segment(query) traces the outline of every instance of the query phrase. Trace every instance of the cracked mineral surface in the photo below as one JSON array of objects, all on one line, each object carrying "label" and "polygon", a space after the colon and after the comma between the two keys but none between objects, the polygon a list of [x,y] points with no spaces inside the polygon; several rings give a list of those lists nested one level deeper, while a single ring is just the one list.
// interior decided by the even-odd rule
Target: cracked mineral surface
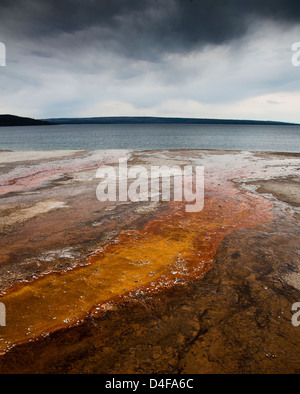
[{"label": "cracked mineral surface", "polygon": [[[7,326],[0,328],[0,373],[256,373],[291,373],[300,371],[298,352],[300,341],[300,330],[291,324],[291,306],[300,300],[299,245],[299,188],[300,154],[227,151],[175,150],[166,151],[77,151],[38,153],[1,152],[0,163],[0,300],[7,308]],[[117,167],[119,157],[128,157],[129,165],[156,166],[205,166],[205,189],[204,210],[187,214],[184,202],[99,202],[96,197],[98,167],[103,164]]]}]

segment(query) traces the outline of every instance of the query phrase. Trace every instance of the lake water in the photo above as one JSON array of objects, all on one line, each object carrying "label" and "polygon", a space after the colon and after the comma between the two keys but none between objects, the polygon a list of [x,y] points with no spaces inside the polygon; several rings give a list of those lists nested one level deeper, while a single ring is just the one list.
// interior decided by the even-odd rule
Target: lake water
[{"label": "lake water", "polygon": [[16,127],[0,127],[0,150],[26,151],[55,150],[125,149],[147,150],[156,149],[205,149],[263,151],[300,152],[300,126],[251,126],[229,125],[56,125],[52,126]]}]

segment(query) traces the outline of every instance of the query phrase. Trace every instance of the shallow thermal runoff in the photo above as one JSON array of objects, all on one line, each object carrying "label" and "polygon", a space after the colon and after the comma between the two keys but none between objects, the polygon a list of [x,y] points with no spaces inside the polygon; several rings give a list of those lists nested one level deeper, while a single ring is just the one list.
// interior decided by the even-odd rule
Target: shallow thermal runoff
[{"label": "shallow thermal runoff", "polygon": [[[7,308],[7,327],[0,327],[0,371],[20,372],[45,371],[61,372],[60,367],[67,371],[110,372],[124,368],[124,372],[191,372],[218,371],[222,354],[229,356],[228,370],[264,368],[271,364],[274,369],[286,368],[292,370],[297,368],[296,354],[287,361],[281,349],[285,346],[293,356],[293,343],[300,342],[300,335],[290,322],[290,305],[300,300],[299,259],[299,155],[293,154],[207,151],[192,150],[188,151],[124,151],[0,152],[0,241],[1,301]],[[205,189],[204,210],[192,213],[186,212],[184,202],[150,201],[99,202],[96,193],[98,182],[96,172],[100,165],[116,166],[120,157],[127,157],[129,165],[141,165],[149,168],[154,165],[181,166],[205,166]],[[250,336],[260,338],[254,343],[250,359],[241,364],[243,345],[251,346]],[[271,348],[263,333],[267,327],[279,341]],[[124,360],[121,367],[112,361],[116,350]],[[134,339],[138,334],[139,349],[130,357]],[[221,342],[217,349],[211,344],[214,337]],[[251,328],[246,332],[245,322],[248,317]],[[130,319],[123,319],[123,314],[130,310]],[[136,361],[136,352],[140,353],[141,362]],[[117,328],[122,337],[113,334]],[[292,345],[290,335],[295,330]],[[201,340],[206,346],[199,348]],[[166,353],[170,362],[165,362]]]}]

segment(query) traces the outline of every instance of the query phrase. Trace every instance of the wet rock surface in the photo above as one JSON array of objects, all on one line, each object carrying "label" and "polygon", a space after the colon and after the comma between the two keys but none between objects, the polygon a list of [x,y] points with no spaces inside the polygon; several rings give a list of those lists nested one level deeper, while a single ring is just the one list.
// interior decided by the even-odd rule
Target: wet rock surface
[{"label": "wet rock surface", "polygon": [[299,291],[286,283],[284,278],[287,272],[297,269],[289,260],[283,259],[286,248],[293,248],[296,234],[281,245],[280,250],[272,248],[272,240],[269,236],[269,227],[229,235],[219,248],[214,269],[207,273],[203,279],[194,281],[184,286],[177,286],[151,296],[140,296],[130,300],[115,300],[109,309],[98,318],[90,318],[79,327],[62,330],[40,341],[15,348],[0,360],[1,372],[72,373],[277,373],[300,373],[300,364],[298,353],[300,338],[300,330],[291,325],[291,305],[300,298]]},{"label": "wet rock surface", "polygon": [[[192,275],[156,288],[147,293],[140,291],[115,296],[105,302],[97,313],[93,313],[73,327],[63,327],[34,341],[16,346],[0,357],[0,373],[7,373],[262,373],[300,373],[298,352],[300,341],[300,330],[291,324],[291,306],[300,300],[299,275],[299,213],[297,208],[272,196],[259,197],[258,183],[275,177],[277,183],[291,175],[295,180],[299,156],[255,154],[234,152],[175,151],[171,152],[138,152],[134,154],[133,163],[205,163],[211,193],[217,196],[219,188],[230,186],[230,190],[239,190],[243,194],[232,195],[238,198],[253,196],[264,203],[257,225],[246,228],[239,226],[220,240],[214,253],[214,264],[199,279]],[[80,193],[70,198],[70,185],[61,184],[53,195],[63,193],[56,198],[74,208],[61,216],[63,208],[27,219],[19,225],[1,233],[2,252],[1,259],[1,287],[4,291],[11,286],[47,270],[63,270],[85,260],[88,254],[115,239],[124,230],[142,231],[146,225],[168,212],[169,206],[164,203],[152,210],[149,203],[99,206],[89,182],[80,184]],[[24,195],[12,196],[3,195],[4,204],[24,204]],[[54,190],[51,185],[39,190],[38,199],[44,192],[47,199]],[[229,179],[239,180],[236,186]],[[41,263],[40,252],[45,260]],[[97,210],[98,219],[94,219]]]}]

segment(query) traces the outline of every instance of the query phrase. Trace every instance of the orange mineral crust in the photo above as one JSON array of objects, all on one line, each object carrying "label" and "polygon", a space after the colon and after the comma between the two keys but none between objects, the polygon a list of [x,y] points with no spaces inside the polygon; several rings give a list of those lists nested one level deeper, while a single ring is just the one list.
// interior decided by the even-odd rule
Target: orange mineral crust
[{"label": "orange mineral crust", "polygon": [[117,297],[132,296],[138,292],[154,292],[173,285],[183,283],[193,279],[200,278],[213,267],[216,251],[224,237],[236,230],[252,228],[271,220],[270,209],[273,203],[263,198],[238,189],[230,182],[226,182],[220,187],[205,187],[205,206],[202,212],[194,213],[186,213],[184,203],[171,203],[168,211],[156,220],[150,222],[140,231],[125,231],[117,238],[95,253],[87,260],[86,265],[64,272],[51,272],[29,283],[20,284],[4,292],[0,298],[7,308],[7,327],[1,330],[0,351],[5,352],[15,345],[33,340],[56,330],[78,324],[91,313],[100,313],[104,305]]}]

